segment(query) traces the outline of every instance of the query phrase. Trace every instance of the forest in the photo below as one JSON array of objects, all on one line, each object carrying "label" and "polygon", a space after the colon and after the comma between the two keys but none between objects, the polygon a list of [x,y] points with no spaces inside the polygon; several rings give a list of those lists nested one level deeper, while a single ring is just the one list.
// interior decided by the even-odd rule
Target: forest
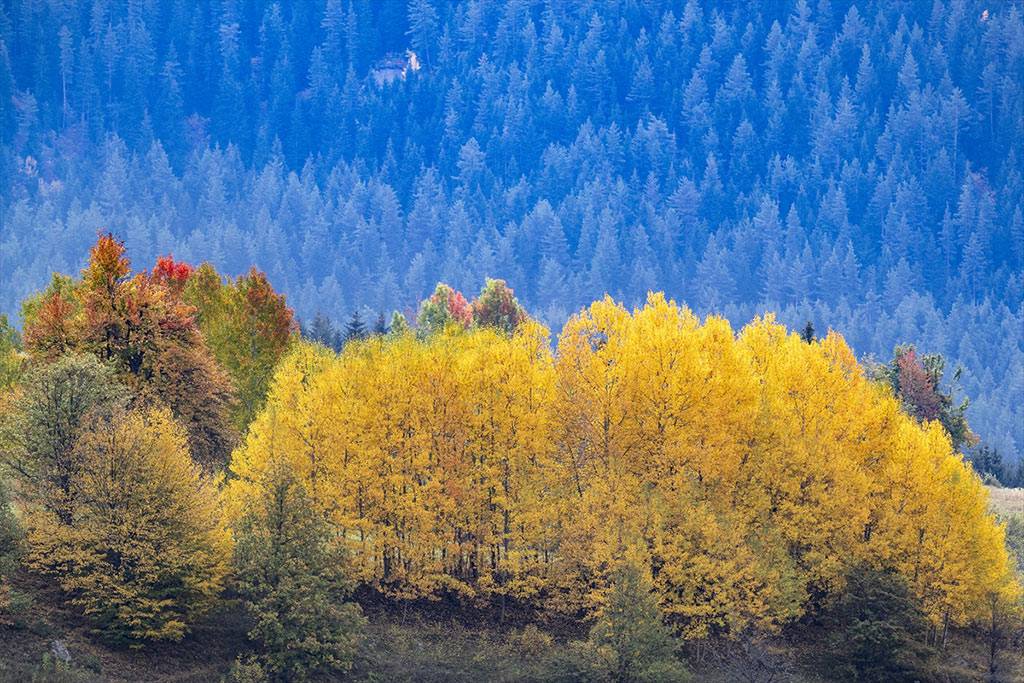
[{"label": "forest", "polygon": [[[571,316],[552,345],[551,332],[527,313],[505,281],[489,279],[474,300],[441,283],[410,322],[400,313],[370,329],[356,319],[341,332],[323,319],[303,335],[286,301],[256,268],[234,279],[163,256],[148,270],[133,271],[124,244],[107,233],[98,237],[80,277],[61,275],[22,304],[23,337],[9,334],[0,354],[0,463],[0,633],[36,632],[33,592],[87,623],[95,642],[122,652],[182,641],[213,614],[235,611],[237,654],[218,671],[226,681],[329,679],[378,671],[365,648],[363,603],[404,615],[411,609],[470,610],[501,625],[526,624],[515,636],[546,655],[504,680],[689,681],[687,663],[722,674],[722,659],[777,675],[795,658],[765,644],[786,638],[790,652],[818,652],[805,666],[860,680],[922,680],[964,673],[949,663],[955,637],[987,648],[990,674],[1015,675],[1024,628],[1024,593],[1015,567],[1024,532],[992,514],[983,482],[959,450],[976,439],[959,404],[941,390],[942,358],[900,346],[891,363],[863,367],[839,333],[790,332],[769,314],[736,331],[723,316],[701,318],[657,292],[631,310],[607,296]],[[79,669],[67,658],[46,652],[33,680],[89,680],[103,669]],[[0,669],[12,681],[26,674],[15,665]],[[733,657],[742,647],[772,654]]]},{"label": "forest", "polygon": [[898,343],[914,343],[963,368],[958,382],[982,445],[1001,455],[1013,480],[1024,442],[1024,19],[1020,3],[961,0],[906,2],[803,0],[746,5],[692,0],[472,0],[468,2],[339,0],[294,3],[259,0],[45,2],[3,0],[0,7],[0,310],[15,323],[19,301],[48,283],[52,271],[78,272],[99,228],[116,233],[145,263],[165,254],[239,274],[255,264],[284,292],[304,323],[320,313],[340,325],[358,309],[365,320],[399,309],[409,315],[439,280],[469,292],[489,277],[505,279],[537,318],[558,329],[570,314],[607,294],[632,306],[659,290],[700,313],[722,315],[737,326],[770,311],[788,326],[839,330],[858,355],[886,359]]},{"label": "forest", "polygon": [[1024,679],[1024,111],[1024,10],[1018,2],[781,0],[750,5],[707,0],[0,0],[0,682],[169,681],[749,681],[1019,681]]}]

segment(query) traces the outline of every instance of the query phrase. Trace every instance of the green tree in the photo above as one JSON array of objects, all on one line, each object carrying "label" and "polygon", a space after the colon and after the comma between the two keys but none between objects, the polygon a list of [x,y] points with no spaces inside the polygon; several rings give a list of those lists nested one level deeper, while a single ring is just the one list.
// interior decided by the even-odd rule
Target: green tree
[{"label": "green tree", "polygon": [[21,530],[11,504],[6,482],[0,471],[0,624],[4,624],[4,615],[8,609],[10,601],[10,588],[8,584],[9,577],[13,574],[18,562],[22,538]]},{"label": "green tree", "polygon": [[876,681],[881,682],[919,680],[932,653],[925,643],[927,622],[905,579],[890,571],[879,570],[859,564],[848,572],[846,587],[836,603],[826,614],[824,619],[829,636],[825,666],[838,680]]},{"label": "green tree", "polygon": [[259,659],[272,680],[301,681],[322,673],[350,670],[365,622],[358,604],[344,601],[352,586],[344,574],[345,560],[340,547],[332,537],[330,526],[311,506],[304,488],[288,465],[276,462],[266,474],[258,497],[250,501],[238,525],[235,563],[240,591],[255,623],[248,636],[259,645]]},{"label": "green tree", "polygon": [[634,562],[623,562],[612,574],[610,591],[590,634],[590,643],[596,647],[607,667],[611,680],[618,682],[639,681],[685,681],[690,676],[675,655],[677,643],[671,629],[663,623],[662,613],[648,579]]},{"label": "green tree", "polygon": [[24,364],[21,352],[19,336],[15,328],[11,326],[6,315],[0,313],[0,392],[14,384],[19,378],[22,372]]},{"label": "green tree", "polygon": [[367,335],[367,329],[365,324],[358,309],[355,309],[346,325],[343,337],[345,342],[364,339]]},{"label": "green tree", "polygon": [[264,274],[254,268],[234,281],[225,282],[211,265],[203,264],[190,275],[184,287],[184,300],[195,306],[199,326],[214,356],[230,377],[238,399],[234,412],[235,426],[243,432],[262,406],[273,370],[278,360],[289,348],[293,334],[297,329],[292,310],[287,306],[284,296],[275,291]]},{"label": "green tree", "polygon": [[43,509],[27,509],[28,566],[55,576],[62,587],[106,640],[138,647],[148,640],[180,640],[198,615],[208,609],[220,591],[230,557],[228,531],[222,526],[219,496],[213,480],[205,476],[189,456],[186,431],[175,422],[168,408],[92,412],[73,449],[80,468],[73,481],[72,523],[68,525]]},{"label": "green tree", "polygon": [[0,457],[16,478],[17,494],[27,503],[39,506],[55,515],[63,524],[71,524],[77,491],[76,486],[82,466],[74,451],[83,420],[92,410],[103,410],[126,399],[126,391],[116,382],[114,370],[91,355],[68,353],[50,364],[37,366],[29,371],[17,391],[6,399],[6,404],[0,414]]},{"label": "green tree", "polygon": [[967,458],[979,476],[988,482],[988,478],[993,478],[1001,484],[1010,484],[1007,480],[1007,472],[1001,455],[998,450],[986,444],[982,444],[968,452]]},{"label": "green tree", "polygon": [[400,312],[394,311],[391,318],[391,321],[388,327],[389,330],[388,334],[393,337],[399,337],[409,332],[410,330],[410,326],[405,316]]},{"label": "green tree", "polygon": [[800,333],[801,339],[806,343],[813,343],[816,338],[816,332],[814,327],[812,321],[808,320]]}]

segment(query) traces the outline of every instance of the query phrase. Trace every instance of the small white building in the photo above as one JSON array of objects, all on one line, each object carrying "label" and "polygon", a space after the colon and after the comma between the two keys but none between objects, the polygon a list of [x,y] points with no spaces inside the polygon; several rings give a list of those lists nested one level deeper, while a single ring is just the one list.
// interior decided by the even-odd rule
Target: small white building
[{"label": "small white building", "polygon": [[370,70],[370,76],[378,87],[389,85],[397,80],[405,80],[409,72],[417,72],[421,67],[416,53],[407,49],[404,55],[391,53],[376,62]]}]

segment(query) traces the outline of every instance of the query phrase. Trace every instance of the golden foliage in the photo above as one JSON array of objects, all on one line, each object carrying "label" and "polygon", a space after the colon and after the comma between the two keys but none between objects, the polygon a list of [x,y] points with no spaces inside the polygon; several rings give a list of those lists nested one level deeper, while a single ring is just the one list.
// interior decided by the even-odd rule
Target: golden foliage
[{"label": "golden foliage", "polygon": [[71,598],[107,637],[136,644],[144,640],[181,639],[195,616],[207,608],[220,591],[228,566],[230,536],[221,522],[218,490],[189,456],[186,433],[165,408],[93,416],[74,447],[79,469],[70,523],[42,506],[32,506],[25,515],[28,539],[27,565],[54,575]]},{"label": "golden foliage", "polygon": [[937,423],[920,424],[902,413],[889,391],[868,380],[844,341],[836,333],[808,345],[769,318],[756,320],[736,335],[725,320],[713,317],[703,321],[658,294],[633,313],[606,298],[568,321],[552,355],[546,329],[527,321],[513,334],[453,327],[423,338],[402,334],[349,344],[338,357],[321,347],[300,344],[279,364],[265,407],[233,457],[227,495],[233,516],[252,498],[267,467],[278,458],[289,459],[319,510],[335,525],[354,559],[356,579],[398,596],[431,598],[450,593],[479,601],[509,597],[541,609],[574,610],[599,605],[612,569],[626,556],[646,565],[667,614],[687,638],[736,633],[750,626],[772,630],[824,604],[840,591],[848,568],[862,562],[896,570],[909,581],[933,623],[966,623],[982,616],[987,594],[1019,592],[1004,549],[1002,529],[986,511],[984,489]]}]

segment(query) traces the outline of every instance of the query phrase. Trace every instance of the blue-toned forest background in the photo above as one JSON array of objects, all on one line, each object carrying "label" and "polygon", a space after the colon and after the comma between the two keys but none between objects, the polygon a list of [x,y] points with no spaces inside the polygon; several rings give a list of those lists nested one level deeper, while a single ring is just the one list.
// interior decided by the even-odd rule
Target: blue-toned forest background
[{"label": "blue-toned forest background", "polygon": [[0,21],[0,311],[16,318],[20,299],[45,285],[52,271],[77,272],[100,227],[124,237],[140,268],[167,252],[237,274],[257,263],[306,321],[319,312],[341,323],[357,308],[367,315],[411,308],[441,280],[473,293],[488,275],[505,278],[531,312],[557,328],[570,313],[606,292],[630,304],[659,288],[702,313],[720,312],[739,324],[769,309],[791,326],[841,330],[857,352],[887,359],[896,343],[908,341],[964,367],[959,385],[972,402],[968,416],[985,443],[1016,462],[1024,446],[1024,22],[1021,2],[718,2],[519,0],[269,2],[265,0],[1,1]]}]

